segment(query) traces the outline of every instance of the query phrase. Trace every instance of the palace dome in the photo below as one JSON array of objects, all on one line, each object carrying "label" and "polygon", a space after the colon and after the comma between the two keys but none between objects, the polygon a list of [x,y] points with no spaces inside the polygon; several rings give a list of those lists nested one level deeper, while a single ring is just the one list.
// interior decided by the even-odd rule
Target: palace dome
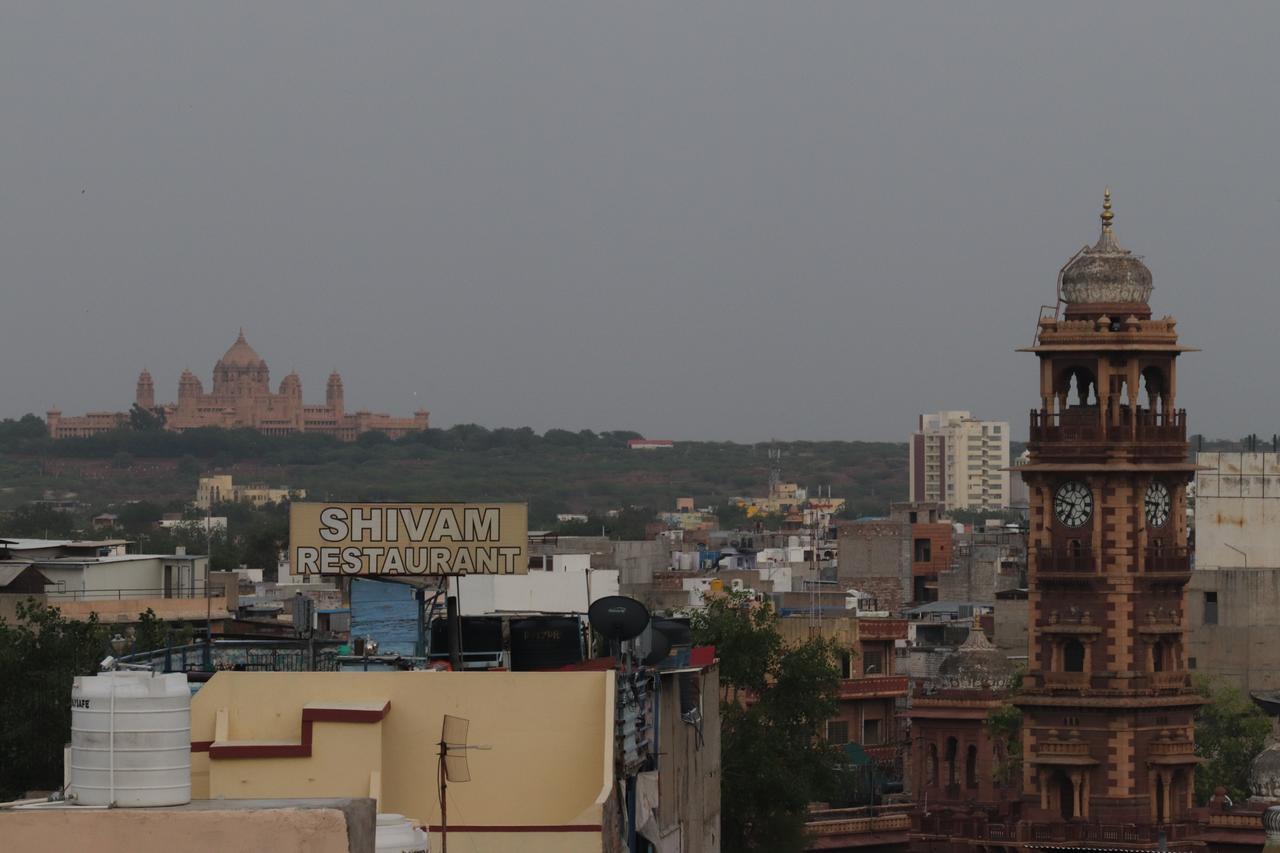
[{"label": "palace dome", "polygon": [[1017,674],[1017,667],[989,641],[981,628],[974,625],[964,643],[941,662],[936,681],[940,687],[951,689],[984,689],[1003,690],[1011,687]]},{"label": "palace dome", "polygon": [[1111,209],[1110,192],[1108,188],[1104,194],[1101,233],[1096,244],[1081,250],[1062,271],[1060,297],[1068,306],[1068,314],[1073,306],[1105,306],[1111,309],[1121,306],[1146,306],[1153,288],[1151,272],[1139,258],[1118,244],[1112,226],[1114,215]]},{"label": "palace dome", "polygon": [[225,367],[241,368],[266,366],[264,361],[252,347],[247,343],[242,328],[236,341],[226,352],[218,363]]}]

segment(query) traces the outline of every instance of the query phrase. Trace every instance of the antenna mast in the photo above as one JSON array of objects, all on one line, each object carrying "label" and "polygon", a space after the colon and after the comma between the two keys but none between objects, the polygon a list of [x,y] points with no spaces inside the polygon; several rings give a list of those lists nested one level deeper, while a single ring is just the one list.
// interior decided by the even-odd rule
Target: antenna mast
[{"label": "antenna mast", "polygon": [[439,797],[441,812],[441,845],[443,853],[447,853],[447,792],[448,782],[466,782],[470,780],[467,750],[474,749],[488,750],[492,747],[485,745],[467,745],[467,738],[469,727],[469,720],[451,715],[444,715],[441,738],[439,745],[438,777]]}]

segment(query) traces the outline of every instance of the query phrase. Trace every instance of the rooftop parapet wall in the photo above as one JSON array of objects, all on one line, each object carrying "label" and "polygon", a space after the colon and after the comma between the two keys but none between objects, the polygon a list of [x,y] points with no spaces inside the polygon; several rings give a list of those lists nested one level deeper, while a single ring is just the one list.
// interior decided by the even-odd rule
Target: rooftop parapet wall
[{"label": "rooftop parapet wall", "polygon": [[280,853],[374,853],[375,811],[373,799],[337,800],[237,800],[197,801],[182,807],[137,809],[91,809],[75,807],[0,812],[0,829],[6,851],[64,851],[82,849],[88,841],[94,853],[203,853],[216,850],[220,853],[254,853],[267,848]]},{"label": "rooftop parapet wall", "polygon": [[[440,819],[434,783],[423,784],[424,767],[433,771],[444,713],[470,719],[469,742],[490,745],[491,749],[469,753],[471,783],[449,787],[450,818],[480,834],[503,833],[512,850],[528,836],[531,842],[561,844],[546,849],[577,850],[590,838],[599,850],[604,811],[613,776],[613,672],[503,673],[280,673],[220,672],[197,693],[192,704],[192,749],[208,744],[298,744],[304,706],[390,702],[389,712],[378,724],[316,721],[311,756],[220,759],[206,750],[192,753],[193,793],[199,797],[278,796],[301,789],[318,796],[329,790],[380,796],[380,811],[400,813],[435,827]],[[346,738],[357,738],[379,751],[378,762],[354,762],[340,747]],[[229,772],[211,766],[222,761]]]},{"label": "rooftop parapet wall", "polygon": [[[1065,345],[1076,344],[1093,348],[1103,345],[1112,344],[1119,346],[1177,346],[1176,320],[1171,315],[1158,319],[1140,319],[1131,316],[1126,317],[1073,320],[1048,318],[1040,319],[1038,329],[1038,343],[1043,346]],[[1111,324],[1118,320],[1121,326],[1114,330]]]}]

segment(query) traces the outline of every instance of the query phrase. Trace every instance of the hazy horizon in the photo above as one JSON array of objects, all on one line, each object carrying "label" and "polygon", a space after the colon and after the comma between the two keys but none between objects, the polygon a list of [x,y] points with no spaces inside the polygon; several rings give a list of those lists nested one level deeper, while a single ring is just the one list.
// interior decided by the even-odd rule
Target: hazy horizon
[{"label": "hazy horizon", "polygon": [[298,370],[307,403],[322,402],[327,373],[342,372],[348,410],[432,411],[432,423],[635,430],[654,438],[713,440],[905,440],[919,413],[953,408],[1008,422],[1021,439],[1038,392],[1035,357],[1023,353],[1061,264],[1096,236],[1103,185],[1112,186],[1119,242],[1144,257],[1154,273],[1153,312],[1177,316],[1183,343],[1204,349],[1181,360],[1178,402],[1189,410],[1189,430],[1216,436],[1280,432],[1280,416],[1270,395],[1244,391],[1262,372],[1280,299],[1273,248],[1280,207],[1274,143],[1280,136],[1280,66],[1273,47],[1280,8],[1264,4],[1027,4],[526,3],[357,5],[291,0],[262,4],[9,3],[0,35],[0,255],[5,285],[0,320],[0,417],[128,409],[139,370],[153,373],[159,403],[176,400],[178,374],[190,367],[209,388],[211,368],[242,327],[277,382]]}]

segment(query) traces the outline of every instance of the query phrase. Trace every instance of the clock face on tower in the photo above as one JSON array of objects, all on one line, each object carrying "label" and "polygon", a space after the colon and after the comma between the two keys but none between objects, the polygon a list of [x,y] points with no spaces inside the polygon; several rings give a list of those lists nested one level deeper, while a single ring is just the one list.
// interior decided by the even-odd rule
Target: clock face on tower
[{"label": "clock face on tower", "polygon": [[1083,483],[1076,481],[1069,481],[1059,486],[1055,494],[1054,507],[1056,518],[1063,525],[1070,528],[1078,528],[1088,522],[1093,510],[1093,497],[1089,488]]},{"label": "clock face on tower", "polygon": [[1163,527],[1169,519],[1171,502],[1169,490],[1162,482],[1154,481],[1148,487],[1145,498],[1145,510],[1147,523],[1153,527]]}]

